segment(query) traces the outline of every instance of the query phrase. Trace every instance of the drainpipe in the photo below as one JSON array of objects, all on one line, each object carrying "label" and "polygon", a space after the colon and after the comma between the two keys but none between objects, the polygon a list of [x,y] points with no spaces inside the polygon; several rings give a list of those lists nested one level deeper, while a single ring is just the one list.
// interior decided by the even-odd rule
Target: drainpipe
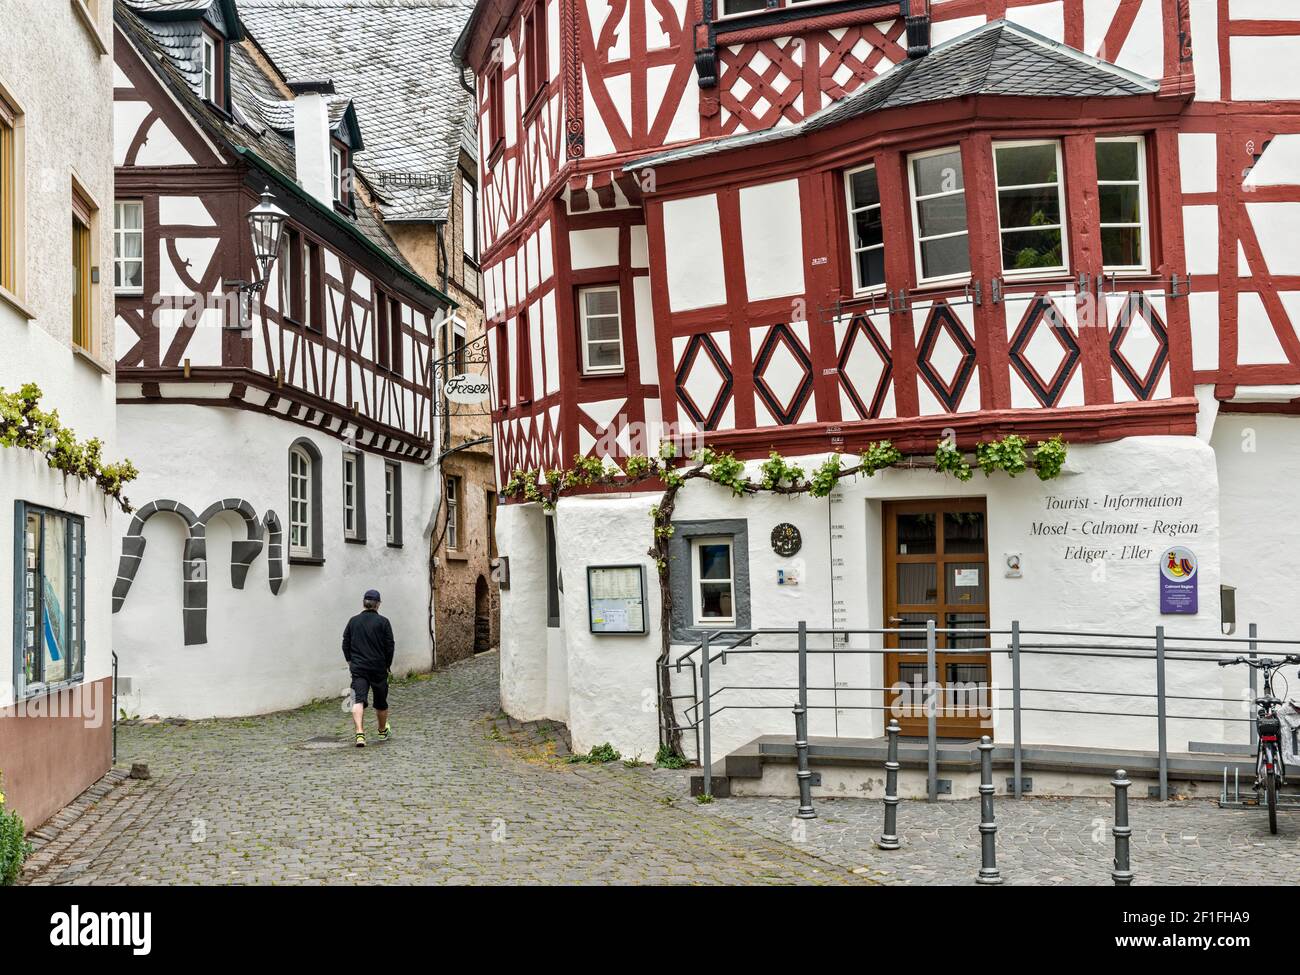
[{"label": "drainpipe", "polygon": [[929,53],[931,45],[931,23],[929,5],[929,0],[903,0],[902,11],[905,18],[907,42],[907,58],[912,59],[922,58]]}]

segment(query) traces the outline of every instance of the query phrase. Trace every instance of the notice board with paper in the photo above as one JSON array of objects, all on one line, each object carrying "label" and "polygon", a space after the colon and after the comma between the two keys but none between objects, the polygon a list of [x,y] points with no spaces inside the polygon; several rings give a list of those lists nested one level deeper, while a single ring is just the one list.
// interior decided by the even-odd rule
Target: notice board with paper
[{"label": "notice board with paper", "polygon": [[593,634],[645,634],[647,630],[645,607],[644,567],[639,565],[588,566],[589,628]]}]

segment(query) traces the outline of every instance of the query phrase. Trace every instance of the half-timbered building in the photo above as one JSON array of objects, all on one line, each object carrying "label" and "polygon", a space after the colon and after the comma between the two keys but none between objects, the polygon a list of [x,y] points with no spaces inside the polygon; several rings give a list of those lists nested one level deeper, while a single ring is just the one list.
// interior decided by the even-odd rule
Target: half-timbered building
[{"label": "half-timbered building", "polygon": [[[201,716],[264,712],[339,692],[346,684],[339,634],[368,588],[379,589],[397,638],[396,672],[429,667],[431,659],[427,516],[435,489],[427,469],[439,450],[431,379],[439,329],[454,303],[413,269],[389,234],[365,169],[365,119],[327,77],[287,77],[247,31],[232,0],[129,0],[116,6],[114,118],[116,181],[113,281],[116,291],[118,415],[123,441],[144,473],[135,489],[139,510],[119,521],[120,559],[114,591],[115,641],[121,660],[120,706],[129,713]],[[256,266],[247,214],[264,194],[286,215],[277,258],[264,277]]]},{"label": "half-timbered building", "polygon": [[374,0],[362,7],[297,0],[243,0],[238,8],[258,43],[284,72],[309,78],[327,73],[367,121],[367,146],[359,158],[367,178],[375,187],[387,231],[411,267],[454,299],[458,309],[440,326],[435,374],[435,406],[441,446],[434,473],[438,479],[430,528],[432,554],[434,661],[441,666],[496,646],[499,618],[493,531],[497,495],[490,426],[490,402],[456,403],[445,395],[446,380],[462,374],[481,380],[487,364],[476,230],[478,197],[476,113],[472,90],[448,54],[473,5],[469,0]]},{"label": "half-timbered building", "polygon": [[[1062,477],[958,480],[915,469],[841,482],[829,498],[731,497],[727,489],[693,482],[678,495],[674,517],[671,638],[678,655],[709,629],[810,626],[827,628],[1055,626],[1218,635],[1221,585],[1236,586],[1236,615],[1278,635],[1286,630],[1300,422],[1300,236],[1300,11],[1284,0],[583,0],[483,0],[456,48],[479,80],[485,290],[493,368],[498,477],[571,466],[575,455],[618,465],[667,439],[760,460],[775,450],[806,468],[884,439],[913,454],[1017,433],[1031,443],[1060,433],[1070,447]],[[500,528],[512,582],[503,596],[502,703],[513,715],[568,720],[579,749],[609,740],[626,753],[653,752],[660,603],[647,514],[661,488],[629,487],[562,499],[552,516],[531,504],[509,504]],[[1026,740],[1140,748],[1151,728],[1101,715],[1081,697],[1075,715],[1025,714]],[[596,622],[590,570],[625,564],[643,568],[645,632],[609,636]],[[790,732],[788,691],[769,701],[756,688],[714,718],[714,755],[767,731]],[[816,658],[816,686],[880,688],[918,674],[914,656]],[[1174,545],[1193,550],[1199,563],[1199,611],[1162,615],[1157,563]],[[879,695],[815,708],[813,735],[880,735]],[[939,682],[1004,683],[1005,655],[941,659]],[[1067,660],[1053,665],[1087,694],[1144,674]],[[789,688],[756,655],[728,683]],[[1182,741],[1241,732],[1173,724]],[[700,712],[689,678],[674,692]],[[1198,686],[1233,696],[1215,673]],[[982,645],[954,634],[939,649]],[[975,732],[954,721],[942,734]]]}]

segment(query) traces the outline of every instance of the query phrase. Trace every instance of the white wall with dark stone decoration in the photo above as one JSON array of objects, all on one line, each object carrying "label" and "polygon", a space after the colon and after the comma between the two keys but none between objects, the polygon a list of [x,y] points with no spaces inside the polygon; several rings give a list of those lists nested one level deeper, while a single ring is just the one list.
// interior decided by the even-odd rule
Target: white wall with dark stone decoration
[{"label": "white wall with dark stone decoration", "polygon": [[[1204,442],[1187,437],[1149,437],[1073,448],[1061,478],[1044,483],[1029,472],[1014,479],[980,474],[967,484],[929,471],[894,471],[844,482],[831,499],[764,495],[737,500],[717,485],[691,481],[679,494],[674,520],[748,519],[751,622],[758,627],[882,628],[882,501],[907,498],[981,497],[987,500],[992,627],[1006,630],[1015,619],[1028,629],[1071,628],[1150,635],[1162,624],[1171,635],[1215,636],[1219,633],[1219,512],[1215,454]],[[511,504],[503,517],[502,553],[511,556],[511,589],[503,595],[502,706],[516,716],[561,718],[550,676],[563,681],[575,751],[608,741],[625,754],[649,756],[657,746],[654,663],[659,651],[659,586],[650,556],[652,491],[618,495],[562,498],[556,513],[560,569],[564,577],[565,673],[549,664],[555,630],[545,631],[544,543],[538,510]],[[1051,706],[1076,710],[1140,711],[1148,702],[1120,695],[1154,692],[1154,666],[1147,661],[1025,657],[1022,685],[1066,689]],[[650,632],[644,636],[592,635],[587,620],[586,567],[590,564],[644,564]],[[728,690],[716,702],[712,731],[715,758],[763,733],[792,734],[791,692]],[[1025,712],[1025,741],[1136,748],[1155,747],[1154,719]],[[810,734],[871,737],[882,732],[878,692],[814,691]],[[1191,547],[1199,561],[1199,613],[1193,617],[1159,614],[1158,563],[1164,545]],[[794,655],[736,653],[712,667],[712,686],[795,685]],[[810,685],[823,688],[882,687],[883,668],[880,654],[815,654],[810,664]],[[1170,748],[1237,735],[1234,705],[1195,704],[1191,713],[1212,715],[1215,721],[1170,720]],[[1169,665],[1169,693],[1237,698],[1233,675],[1209,665]],[[1175,496],[1180,502],[1165,509],[1095,510],[1106,495]],[[795,558],[780,558],[769,547],[770,530],[781,521],[799,526],[804,544]],[[1082,526],[1084,521],[1117,525],[1138,524],[1139,534],[1098,538]],[[1089,498],[1094,510],[1081,512],[1048,508],[1048,498]],[[1010,688],[1009,662],[1005,653],[993,655],[993,682]],[[1005,554],[1022,555],[1022,577],[1004,576]],[[1010,714],[999,713],[994,720],[999,738],[1010,737]],[[760,647],[794,647],[793,637],[767,636]],[[1065,525],[1065,534],[1034,534],[1034,523]],[[858,636],[851,646],[879,650],[880,636]],[[691,674],[674,675],[674,694],[690,692]],[[796,572],[798,585],[777,585],[777,569]],[[1080,550],[1109,549],[1106,558],[1074,558]],[[809,471],[825,457],[798,458]],[[1129,543],[1149,551],[1120,557]],[[689,647],[674,646],[674,658]]]},{"label": "white wall with dark stone decoration", "polygon": [[[269,545],[252,564],[242,591],[230,587],[231,542],[245,537],[243,522],[233,512],[217,516],[207,525],[207,644],[185,646],[182,629],[182,550],[186,532],[180,518],[160,512],[145,523],[146,550],[127,598],[111,625],[122,677],[131,679],[121,704],[131,714],[196,718],[247,715],[295,707],[319,698],[339,696],[349,683],[340,638],[348,617],[361,610],[362,593],[374,587],[383,593],[382,613],[392,622],[397,648],[392,672],[401,675],[430,668],[427,506],[430,502],[429,474],[421,464],[402,463],[403,547],[389,547],[385,538],[383,458],[364,453],[367,543],[345,542],[342,521],[342,441],[321,432],[255,412],[212,406],[151,403],[119,406],[121,442],[144,472],[131,493],[138,504],[165,497],[199,512],[224,497],[248,500],[261,519],[270,508],[280,516],[288,549],[287,449],[298,437],[310,438],[322,455],[323,565],[286,565],[286,580],[277,596],[268,587]],[[116,555],[131,518],[120,514],[113,525]],[[400,711],[400,691],[393,704]]]}]

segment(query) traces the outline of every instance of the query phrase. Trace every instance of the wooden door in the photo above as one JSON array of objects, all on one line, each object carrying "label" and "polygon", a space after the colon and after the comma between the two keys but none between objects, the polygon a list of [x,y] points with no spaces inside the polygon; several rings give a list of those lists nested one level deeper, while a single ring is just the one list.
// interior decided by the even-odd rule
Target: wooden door
[{"label": "wooden door", "polygon": [[[897,717],[904,735],[927,735],[923,691],[926,680],[926,622],[933,619],[940,629],[987,629],[989,617],[986,507],[983,499],[943,499],[922,501],[884,503],[884,565],[886,627],[917,631],[890,635],[885,646],[902,652],[885,654],[885,687],[893,689],[885,695],[893,709],[886,717]],[[990,654],[953,654],[945,651],[989,646],[986,634],[937,633],[936,681],[940,687],[937,724],[940,736],[968,738],[991,732],[989,705]]]}]

